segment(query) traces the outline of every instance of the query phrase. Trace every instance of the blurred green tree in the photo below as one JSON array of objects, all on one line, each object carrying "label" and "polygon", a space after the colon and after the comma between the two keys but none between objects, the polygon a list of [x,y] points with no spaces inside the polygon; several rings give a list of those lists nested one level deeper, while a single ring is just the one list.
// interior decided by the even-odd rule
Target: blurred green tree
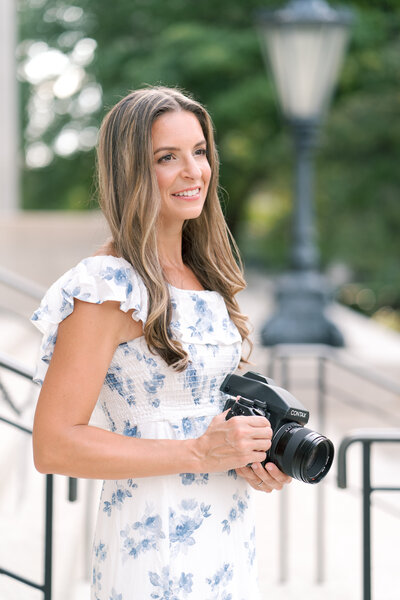
[{"label": "blurred green tree", "polygon": [[[239,237],[244,255],[272,270],[286,265],[290,226],[292,166],[291,140],[278,111],[271,79],[266,75],[252,16],[256,8],[277,5],[272,0],[201,0],[120,0],[112,5],[106,0],[19,0],[20,38],[18,56],[22,95],[21,105],[26,162],[23,174],[23,195],[25,208],[83,209],[94,204],[94,147],[97,127],[106,110],[130,90],[145,84],[177,85],[189,91],[207,106],[214,119],[222,164],[222,198],[231,230]],[[352,0],[346,4],[356,9],[357,19],[335,98],[321,132],[316,185],[318,232],[323,266],[333,262],[343,262],[351,267],[355,279],[392,284],[398,277],[400,248],[399,165],[400,133],[400,72],[398,58],[400,51],[400,5],[398,0]]]},{"label": "blurred green tree", "polygon": [[[24,173],[24,207],[29,208],[87,208],[87,199],[81,190],[92,190],[93,170],[93,151],[84,152],[80,140],[85,130],[88,138],[108,108],[131,89],[147,84],[177,85],[189,91],[209,108],[216,125],[217,140],[223,162],[221,185],[226,190],[227,214],[232,230],[243,219],[248,195],[256,183],[265,177],[268,170],[268,150],[274,137],[280,133],[281,125],[276,117],[271,83],[267,80],[252,22],[251,11],[261,3],[249,0],[244,6],[223,1],[204,0],[200,3],[175,0],[166,3],[159,0],[121,0],[111,9],[108,0],[77,0],[74,7],[56,0],[21,0],[19,5],[21,26],[19,56],[23,91],[24,127],[28,163]],[[70,64],[36,82],[31,64],[42,54],[43,63],[54,50],[69,58]],[[47,114],[43,127],[32,127],[29,114],[34,119],[39,104]],[[79,57],[91,40],[95,40],[96,46],[89,59]],[[101,102],[85,108],[85,101],[95,96],[96,89],[101,89]],[[69,81],[64,75],[69,68],[71,73]],[[34,168],[37,155],[40,168]]]}]

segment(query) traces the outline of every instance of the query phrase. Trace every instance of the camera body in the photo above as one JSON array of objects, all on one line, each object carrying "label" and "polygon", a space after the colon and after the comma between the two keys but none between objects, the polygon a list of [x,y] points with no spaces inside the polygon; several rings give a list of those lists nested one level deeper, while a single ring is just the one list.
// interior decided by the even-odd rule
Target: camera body
[{"label": "camera body", "polygon": [[332,464],[334,452],[333,444],[329,439],[305,427],[309,418],[309,413],[301,403],[288,391],[275,385],[273,380],[257,373],[249,371],[243,377],[232,373],[226,377],[221,385],[220,390],[232,397],[227,400],[224,407],[224,411],[229,409],[226,419],[241,415],[248,416],[252,415],[264,416],[269,420],[273,433],[270,449],[267,453],[267,459],[262,463],[273,462],[282,472],[307,483],[317,483],[327,474]]},{"label": "camera body", "polygon": [[[309,421],[309,413],[301,403],[289,392],[283,388],[276,386],[275,381],[260,374],[249,371],[243,376],[232,374],[227,376],[221,385],[220,390],[232,396],[240,396],[244,399],[253,401],[253,405],[248,404],[248,408],[252,410],[261,410],[270,422],[273,430],[276,430],[279,426],[285,422],[295,422],[303,427]],[[227,400],[223,410],[231,409],[237,402],[232,398]],[[241,411],[241,408],[235,407],[234,411]],[[228,418],[237,415],[231,414]],[[246,414],[244,413],[238,412],[237,414]],[[253,414],[252,412],[248,412],[247,414]]]}]

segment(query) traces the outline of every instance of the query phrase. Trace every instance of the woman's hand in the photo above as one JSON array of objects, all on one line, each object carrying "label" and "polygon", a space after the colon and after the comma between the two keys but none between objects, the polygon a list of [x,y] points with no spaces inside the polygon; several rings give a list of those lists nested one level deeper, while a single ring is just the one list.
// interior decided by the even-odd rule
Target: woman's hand
[{"label": "woman's hand", "polygon": [[260,462],[250,464],[252,467],[244,467],[236,469],[237,474],[245,479],[255,490],[269,493],[275,490],[281,490],[285,484],[291,483],[292,478],[280,471],[274,463],[268,462],[264,468]]},{"label": "woman's hand", "polygon": [[198,458],[203,472],[212,472],[225,471],[241,467],[251,463],[258,463],[264,460],[271,445],[272,430],[269,421],[263,416],[238,416],[225,421],[227,410],[213,418],[209,426],[203,435],[195,441]]}]

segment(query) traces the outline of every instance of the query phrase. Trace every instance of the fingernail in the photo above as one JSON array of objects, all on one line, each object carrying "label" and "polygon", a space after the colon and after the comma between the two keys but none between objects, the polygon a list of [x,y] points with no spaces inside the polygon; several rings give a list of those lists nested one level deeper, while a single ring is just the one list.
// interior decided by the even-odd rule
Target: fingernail
[{"label": "fingernail", "polygon": [[266,468],[268,471],[272,471],[274,468],[272,463],[268,463],[266,464]]}]

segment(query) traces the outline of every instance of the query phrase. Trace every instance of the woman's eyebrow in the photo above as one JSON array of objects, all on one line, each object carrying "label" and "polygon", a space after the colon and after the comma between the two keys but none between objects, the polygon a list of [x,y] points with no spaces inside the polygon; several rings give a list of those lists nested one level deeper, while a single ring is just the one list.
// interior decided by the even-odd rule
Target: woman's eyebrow
[{"label": "woman's eyebrow", "polygon": [[[167,146],[165,147],[161,147],[155,150],[154,153],[155,154],[162,151],[179,151],[179,148],[177,147]],[[195,144],[194,147],[195,148],[196,148],[202,145],[206,144],[206,140],[204,139]]]}]

